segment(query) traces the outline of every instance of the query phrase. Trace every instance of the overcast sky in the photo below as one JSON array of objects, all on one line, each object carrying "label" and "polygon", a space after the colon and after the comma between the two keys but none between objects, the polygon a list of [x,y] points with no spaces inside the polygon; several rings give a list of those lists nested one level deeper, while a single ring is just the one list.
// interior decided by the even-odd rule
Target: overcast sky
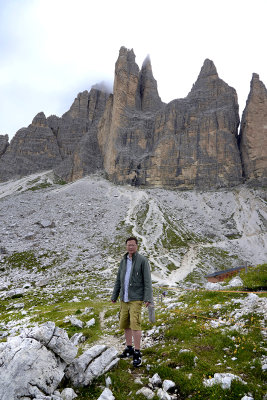
[{"label": "overcast sky", "polygon": [[186,96],[196,80],[205,59],[208,58],[214,61],[219,75],[222,79],[237,90],[241,115],[249,92],[251,76],[253,72],[258,73],[262,81],[267,85],[267,54],[266,50],[267,28],[267,0],[77,0],[0,0],[0,134],[8,134],[10,139],[21,128],[29,125],[36,114],[42,110],[47,116],[54,114],[60,116],[68,110],[78,93],[90,89],[92,85],[105,80],[112,88],[115,64],[121,45],[134,50],[139,68],[148,53],[151,59],[154,76],[158,83],[159,94],[164,102]]}]

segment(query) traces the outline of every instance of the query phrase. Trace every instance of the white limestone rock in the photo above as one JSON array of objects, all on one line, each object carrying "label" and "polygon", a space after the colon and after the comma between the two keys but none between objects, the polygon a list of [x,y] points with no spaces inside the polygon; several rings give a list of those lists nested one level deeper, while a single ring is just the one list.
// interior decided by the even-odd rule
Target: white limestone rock
[{"label": "white limestone rock", "polygon": [[241,278],[238,276],[235,277],[229,281],[228,285],[225,287],[230,287],[228,288],[235,287],[241,287],[243,286],[243,282]]},{"label": "white limestone rock", "polygon": [[85,335],[84,337],[82,333],[75,333],[70,339],[71,342],[76,346],[80,343],[85,341],[86,340]]},{"label": "white limestone rock", "polygon": [[159,390],[158,388],[157,395],[159,399],[160,400],[171,400],[171,397],[167,392],[160,388]]},{"label": "white limestone rock", "polygon": [[55,222],[50,220],[44,219],[43,219],[37,223],[43,228],[54,228],[55,226]]},{"label": "white limestone rock", "polygon": [[62,398],[54,393],[64,375],[64,371],[68,363],[72,362],[77,353],[77,349],[69,339],[67,334],[63,329],[56,327],[54,323],[50,321],[42,325],[22,331],[21,336],[9,337],[6,343],[2,343],[0,347],[0,399],[14,399],[29,398],[59,400]]},{"label": "white limestone rock", "polygon": [[235,379],[239,381],[244,384],[246,384],[239,376],[229,373],[215,373],[213,378],[206,379],[205,378],[203,382],[204,386],[210,387],[214,385],[218,384],[224,389],[230,389],[232,381],[233,380]]},{"label": "white limestone rock", "polygon": [[25,331],[25,335],[30,338],[34,338],[51,350],[60,357],[69,365],[73,360],[77,354],[78,350],[74,344],[69,340],[68,335],[66,331],[60,328],[56,327],[54,322],[49,321],[39,327],[35,327],[29,330]]},{"label": "white limestone rock", "polygon": [[156,372],[152,377],[152,378],[149,379],[150,383],[154,386],[160,386],[162,383],[162,381],[160,377]]},{"label": "white limestone rock", "polygon": [[141,394],[147,398],[149,400],[154,398],[155,397],[155,393],[150,389],[146,387],[144,387],[142,388],[135,393],[137,394]]},{"label": "white limestone rock", "polygon": [[84,323],[82,321],[77,318],[72,316],[71,318],[70,316],[70,321],[71,325],[72,325],[79,328],[83,328]]},{"label": "white limestone rock", "polygon": [[111,378],[108,376],[107,378],[106,376],[105,383],[107,388],[109,388],[110,385],[111,387],[112,382]]},{"label": "white limestone rock", "polygon": [[119,360],[117,357],[118,352],[114,347],[108,348],[104,345],[96,345],[91,348],[85,352],[71,363],[66,370],[66,375],[72,382],[76,386],[86,386],[91,383],[91,381],[106,372],[115,365],[116,365]]},{"label": "white limestone rock", "polygon": [[169,380],[164,380],[163,383],[163,390],[167,392],[168,391],[174,387],[175,387],[175,383],[173,381]]},{"label": "white limestone rock", "polygon": [[90,320],[86,322],[86,327],[88,328],[94,325],[95,325],[96,321],[95,322],[95,318],[94,318],[90,319]]},{"label": "white limestone rock", "polygon": [[106,388],[105,389],[102,393],[97,400],[115,400],[115,396],[114,398],[112,391],[110,389]]},{"label": "white limestone rock", "polygon": [[78,397],[72,388],[66,388],[61,392],[61,396],[63,400],[72,400],[76,398],[77,397]]},{"label": "white limestone rock", "polygon": [[0,358],[0,399],[17,399],[23,396],[33,398],[39,395],[51,395],[58,386],[64,375],[64,370],[67,364],[51,351],[39,342],[32,338],[14,337],[9,339],[1,349]]}]

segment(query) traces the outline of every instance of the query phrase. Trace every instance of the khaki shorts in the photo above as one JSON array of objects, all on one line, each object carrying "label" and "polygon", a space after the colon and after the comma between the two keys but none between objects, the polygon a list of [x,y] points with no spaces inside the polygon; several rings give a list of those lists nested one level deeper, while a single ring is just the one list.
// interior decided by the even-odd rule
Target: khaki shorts
[{"label": "khaki shorts", "polygon": [[120,316],[120,329],[124,329],[141,330],[141,315],[142,301],[135,301],[125,302],[121,301]]}]

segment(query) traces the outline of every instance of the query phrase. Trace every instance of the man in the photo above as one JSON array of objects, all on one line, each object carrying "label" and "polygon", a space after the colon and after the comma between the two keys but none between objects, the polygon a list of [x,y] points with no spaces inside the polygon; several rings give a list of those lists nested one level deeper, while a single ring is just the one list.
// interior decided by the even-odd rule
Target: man
[{"label": "man", "polygon": [[[129,237],[126,241],[126,248],[127,252],[121,260],[117,275],[111,300],[115,303],[119,295],[121,300],[120,319],[120,328],[125,330],[126,348],[120,356],[120,358],[125,358],[133,356],[133,367],[139,367],[142,363],[140,350],[141,338],[141,310],[143,301],[147,307],[153,300],[150,270],[148,260],[137,252],[138,248],[138,240],[134,237]],[[134,341],[134,349],[132,345]]]}]

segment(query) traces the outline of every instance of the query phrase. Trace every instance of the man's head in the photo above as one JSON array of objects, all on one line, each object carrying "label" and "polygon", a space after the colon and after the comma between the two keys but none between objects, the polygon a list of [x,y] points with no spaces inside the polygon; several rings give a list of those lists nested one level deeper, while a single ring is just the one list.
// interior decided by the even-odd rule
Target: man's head
[{"label": "man's head", "polygon": [[133,237],[128,237],[130,238],[126,239],[126,245],[127,251],[130,257],[131,256],[137,251],[138,246],[138,242],[137,238]]}]

